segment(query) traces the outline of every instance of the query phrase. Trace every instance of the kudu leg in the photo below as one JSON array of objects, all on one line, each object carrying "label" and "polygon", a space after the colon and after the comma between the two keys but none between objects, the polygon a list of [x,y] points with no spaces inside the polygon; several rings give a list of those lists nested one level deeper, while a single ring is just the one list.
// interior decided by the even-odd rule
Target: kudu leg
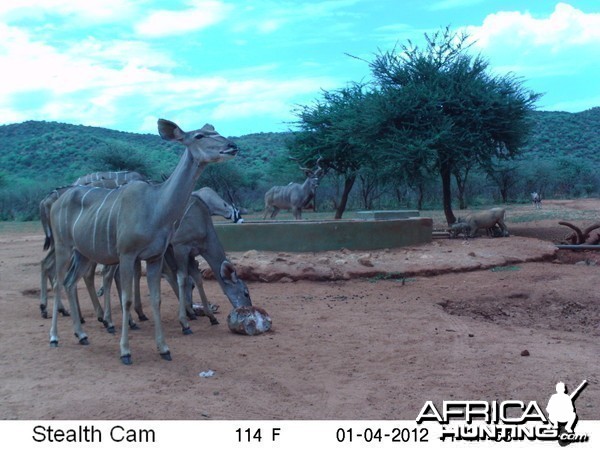
[{"label": "kudu leg", "polygon": [[48,288],[47,283],[49,278],[48,265],[49,264],[48,260],[49,254],[40,262],[41,270],[40,299],[40,310],[42,318],[47,319],[48,317],[47,309],[48,293]]},{"label": "kudu leg", "polygon": [[121,290],[120,295],[122,307],[122,327],[120,343],[120,357],[123,364],[128,365],[132,364],[131,352],[129,342],[129,329],[130,313],[133,297],[132,298],[133,288],[134,268],[136,257],[134,256],[125,255],[120,258],[118,274],[121,286]]},{"label": "kudu leg", "polygon": [[77,281],[85,271],[89,268],[88,261],[75,251],[67,274],[67,265],[71,256],[66,248],[56,249],[55,258],[56,269],[55,300],[53,307],[53,312],[52,323],[50,333],[50,345],[54,347],[58,346],[59,341],[57,327],[58,306],[60,303],[60,298],[64,280],[66,290],[68,294],[72,317],[74,334],[82,345],[88,345],[88,338],[81,325],[80,311],[78,306],[77,291]]},{"label": "kudu leg", "polygon": [[[202,275],[197,264],[195,260],[194,260],[193,264],[190,264],[189,269],[190,276],[192,277],[197,288],[200,296],[203,307],[204,313],[209,319],[212,325],[220,324],[214,315],[214,314],[208,300],[205,292],[203,288],[203,282]],[[190,302],[191,300],[191,294],[190,296]],[[186,301],[187,304],[187,298]]]},{"label": "kudu leg", "polygon": [[188,335],[193,333],[188,322],[188,318],[192,320],[196,319],[196,314],[188,311],[186,301],[186,293],[189,284],[188,259],[187,250],[176,253],[173,247],[169,247],[164,256],[162,272],[176,294],[178,301],[178,315],[183,334]]},{"label": "kudu leg", "polygon": [[147,261],[146,265],[147,273],[147,277],[154,322],[155,322],[155,337],[157,348],[162,358],[169,361],[171,360],[171,356],[169,348],[166,343],[163,332],[160,312],[161,298],[160,286],[163,258],[158,258],[157,260]]},{"label": "kudu leg", "polygon": [[[120,306],[121,310],[123,306],[122,297],[122,291],[120,275],[120,268],[119,270],[120,265],[116,265],[113,276],[114,281],[117,288],[118,296]],[[128,323],[130,329],[135,330],[139,330],[139,326],[135,322],[131,316],[130,317]],[[137,292],[135,292],[136,297],[134,301],[139,301],[141,306],[141,300],[139,300],[139,281],[138,279],[137,288]],[[142,319],[140,318],[141,321],[148,320],[144,314]]]},{"label": "kudu leg", "polygon": [[[41,274],[40,297],[40,309],[41,317],[47,320],[48,316],[47,304],[48,300],[48,281],[53,289],[56,282],[55,255],[53,246],[41,262]],[[58,312],[62,314],[65,318],[70,315],[61,302],[58,304]]]},{"label": "kudu leg", "polygon": [[[143,310],[141,300],[140,286],[141,272],[141,261],[136,261],[135,270],[135,278],[134,293],[135,297],[134,302],[134,308],[140,321],[147,321],[148,319]],[[134,322],[132,326],[137,327]]]},{"label": "kudu leg", "polygon": [[95,287],[95,270],[98,264],[94,263],[90,263],[87,272],[83,275],[84,283],[85,283],[96,314],[97,320],[103,324],[105,328],[108,328],[108,324],[104,318],[105,312],[101,307]]},{"label": "kudu leg", "polygon": [[177,274],[178,295],[179,315],[179,319],[182,329],[183,334],[188,335],[194,333],[191,329],[187,318],[186,299],[186,289],[188,281],[188,274],[187,267],[178,267]]},{"label": "kudu leg", "polygon": [[106,328],[108,333],[115,334],[115,327],[112,318],[111,293],[112,283],[115,277],[115,273],[118,266],[116,265],[112,265],[110,266],[104,266],[102,272],[102,276],[103,284],[102,288],[104,299],[104,309],[103,322]]}]

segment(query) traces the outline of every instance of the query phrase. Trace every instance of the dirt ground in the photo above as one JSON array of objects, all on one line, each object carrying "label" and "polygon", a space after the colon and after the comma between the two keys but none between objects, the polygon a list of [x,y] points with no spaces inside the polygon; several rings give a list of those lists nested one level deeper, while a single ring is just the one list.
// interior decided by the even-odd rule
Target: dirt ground
[{"label": "dirt ground", "polygon": [[[580,420],[600,419],[600,292],[600,252],[556,250],[555,245],[570,231],[556,223],[563,218],[584,226],[600,219],[600,200],[547,201],[539,212],[528,205],[513,208],[508,215],[510,238],[434,239],[432,243],[415,247],[355,253],[345,250],[315,254],[250,252],[229,254],[243,279],[247,280],[254,305],[267,309],[273,320],[273,331],[255,337],[231,334],[225,323],[230,306],[215,281],[207,280],[204,286],[212,302],[219,305],[220,325],[213,326],[204,318],[192,323],[193,335],[183,336],[176,318],[176,297],[163,282],[163,324],[174,361],[162,361],[155,348],[152,322],[141,323],[141,330],[130,333],[134,364],[126,367],[119,360],[118,334],[110,336],[96,320],[84,289],[79,292],[91,345],[82,347],[72,335],[70,318],[59,317],[60,347],[48,347],[50,321],[39,317],[39,261],[43,258],[41,228],[0,229],[0,339],[3,355],[0,361],[0,419],[402,419],[413,420],[428,399],[440,404],[444,400],[535,400],[544,407],[559,380],[572,389],[586,378],[589,384],[575,403]],[[213,370],[213,377],[203,378],[198,373]]]}]

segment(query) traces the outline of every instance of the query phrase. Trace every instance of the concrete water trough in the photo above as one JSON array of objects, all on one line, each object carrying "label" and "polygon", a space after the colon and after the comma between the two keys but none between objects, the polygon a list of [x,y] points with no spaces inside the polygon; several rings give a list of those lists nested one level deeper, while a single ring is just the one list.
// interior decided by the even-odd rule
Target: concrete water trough
[{"label": "concrete water trough", "polygon": [[431,242],[433,223],[432,218],[410,217],[405,219],[373,220],[283,220],[247,221],[243,224],[223,223],[215,223],[215,228],[226,251],[245,251],[250,250],[296,252],[314,252],[345,249],[354,250],[372,250],[416,245]]}]

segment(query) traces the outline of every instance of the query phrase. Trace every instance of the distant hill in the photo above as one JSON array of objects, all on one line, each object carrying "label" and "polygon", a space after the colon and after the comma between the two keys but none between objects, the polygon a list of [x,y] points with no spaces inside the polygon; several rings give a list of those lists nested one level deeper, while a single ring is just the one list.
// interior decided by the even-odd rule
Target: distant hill
[{"label": "distant hill", "polygon": [[[44,182],[57,186],[70,183],[82,174],[105,170],[136,170],[153,179],[160,179],[162,175],[170,173],[179,158],[182,148],[179,144],[164,141],[156,134],[142,134],[123,132],[103,128],[42,121],[29,121],[21,123],[0,126],[0,172],[6,182],[13,183]],[[285,140],[289,137],[289,133],[258,133],[232,138],[241,148],[240,157],[235,162],[246,168],[261,168],[275,157],[285,152]]]},{"label": "distant hill", "polygon": [[[182,150],[180,145],[162,140],[157,134],[142,134],[123,132],[103,128],[42,121],[28,121],[22,123],[0,126],[0,220],[36,218],[38,201],[54,187],[72,183],[79,175],[102,170],[137,170],[155,181],[172,172]],[[580,113],[536,111],[532,113],[533,127],[529,142],[520,158],[521,167],[540,167],[544,170],[537,174],[530,170],[519,169],[529,180],[519,188],[520,195],[539,184],[534,180],[561,177],[571,182],[548,184],[546,195],[570,195],[589,195],[600,190],[600,178],[596,173],[600,160],[600,106]],[[233,196],[242,197],[246,203],[260,207],[264,193],[270,186],[299,180],[302,176],[296,165],[288,160],[286,143],[291,133],[257,133],[232,138],[240,148],[239,156],[233,161],[217,165],[209,165],[201,181]],[[576,179],[582,167],[588,170],[584,180]],[[331,192],[336,189],[330,184]]]},{"label": "distant hill", "polygon": [[529,143],[524,150],[524,159],[568,157],[574,157],[597,164],[600,160],[600,106],[579,113],[557,112],[537,111],[533,113],[534,126]]}]

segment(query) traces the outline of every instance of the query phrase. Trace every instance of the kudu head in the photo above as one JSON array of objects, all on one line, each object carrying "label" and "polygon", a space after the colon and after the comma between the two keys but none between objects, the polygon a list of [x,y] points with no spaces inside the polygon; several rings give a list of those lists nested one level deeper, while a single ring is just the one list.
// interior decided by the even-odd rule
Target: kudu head
[{"label": "kudu head", "polygon": [[[300,168],[306,176],[310,186],[311,192],[314,193],[319,184],[320,179],[324,176],[324,171],[320,164],[323,158],[320,156],[317,161],[314,168],[312,169],[302,166],[298,164]],[[291,158],[292,160],[297,161],[297,158]]]},{"label": "kudu head", "polygon": [[195,131],[185,132],[175,123],[164,119],[158,119],[158,132],[163,139],[171,141],[177,141],[183,144],[190,152],[194,160],[198,163],[206,163],[224,161],[230,159],[236,155],[238,151],[237,146],[230,140],[222,136],[216,131],[212,125],[208,124]]},{"label": "kudu head", "polygon": [[238,277],[233,264],[227,260],[224,260],[221,265],[219,274],[222,282],[223,291],[235,309],[242,306],[252,306],[252,304],[248,288],[244,282]]}]

